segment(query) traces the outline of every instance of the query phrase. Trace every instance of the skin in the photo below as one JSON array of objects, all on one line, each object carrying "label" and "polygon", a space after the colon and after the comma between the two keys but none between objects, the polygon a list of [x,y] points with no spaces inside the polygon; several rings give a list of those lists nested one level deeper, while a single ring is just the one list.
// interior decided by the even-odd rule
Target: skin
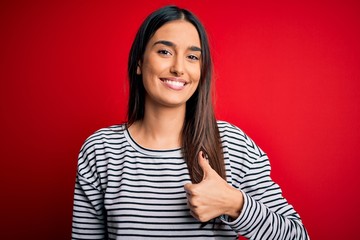
[{"label": "skin", "polygon": [[[143,59],[137,70],[137,74],[141,74],[143,78],[143,83],[146,90],[144,119],[133,124],[129,129],[134,138],[144,147],[154,149],[168,149],[181,147],[181,139],[180,139],[186,108],[186,102],[193,94],[198,86],[201,74],[200,69],[201,65],[200,60],[201,52],[193,49],[199,49],[201,45],[200,41],[196,28],[188,22],[181,20],[177,20],[168,23],[159,28],[147,44]],[[175,90],[164,83],[163,79],[170,79],[185,82],[187,83],[182,90]]]},{"label": "skin", "polygon": [[212,169],[207,160],[203,157],[203,153],[201,151],[198,156],[199,164],[204,173],[203,180],[197,184],[193,184],[189,183],[184,186],[186,193],[187,191],[188,205],[192,216],[202,222],[205,222],[224,214],[229,216],[233,219],[235,219],[240,215],[243,205],[243,196],[241,192],[231,186]]},{"label": "skin", "polygon": [[[143,83],[147,93],[146,100],[146,107],[156,108],[161,107],[178,108],[184,111],[186,102],[194,93],[198,85],[200,78],[200,69],[201,65],[200,60],[201,53],[200,48],[200,40],[195,27],[188,22],[180,20],[168,23],[161,27],[148,42],[144,55],[144,61],[138,69],[143,75]],[[164,84],[164,80],[171,80],[185,82],[185,86],[181,91],[171,88]]]},{"label": "skin", "polygon": [[[143,60],[138,66],[137,73],[142,75],[144,87],[146,91],[144,119],[136,122],[129,127],[130,133],[136,142],[145,148],[161,150],[166,149],[172,149],[181,147],[181,132],[184,122],[187,101],[197,89],[200,80],[201,68],[201,58],[200,39],[197,30],[191,23],[183,20],[177,20],[168,23],[159,28],[147,44]],[[201,183],[195,184],[188,183],[184,187],[187,195],[190,212],[195,218],[203,222],[225,214],[235,219],[239,216],[243,205],[243,197],[241,192],[233,188],[212,169],[205,158],[199,152],[198,161],[204,172],[204,177]]]}]

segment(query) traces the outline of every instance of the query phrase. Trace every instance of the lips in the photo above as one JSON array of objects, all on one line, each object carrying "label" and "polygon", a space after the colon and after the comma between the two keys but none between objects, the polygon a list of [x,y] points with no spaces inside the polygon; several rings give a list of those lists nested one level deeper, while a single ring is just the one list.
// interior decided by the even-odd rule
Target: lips
[{"label": "lips", "polygon": [[171,89],[176,90],[181,90],[185,87],[187,83],[184,79],[176,78],[160,78],[160,79],[164,84],[166,86]]}]

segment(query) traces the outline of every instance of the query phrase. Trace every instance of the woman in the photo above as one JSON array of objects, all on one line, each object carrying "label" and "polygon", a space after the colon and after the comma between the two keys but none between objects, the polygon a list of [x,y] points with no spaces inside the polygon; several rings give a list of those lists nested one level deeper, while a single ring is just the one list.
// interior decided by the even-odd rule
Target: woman
[{"label": "woman", "polygon": [[[233,239],[240,235],[250,239],[309,239],[299,216],[283,197],[280,188],[270,178],[270,166],[266,154],[238,128],[226,122],[216,121],[213,110],[211,96],[212,64],[207,37],[204,28],[196,17],[188,11],[174,6],[168,6],[155,11],[142,24],[133,43],[130,53],[128,67],[130,90],[128,110],[128,123],[101,129],[88,138],[80,151],[75,192],[72,239]],[[211,220],[212,224],[202,224]]]}]

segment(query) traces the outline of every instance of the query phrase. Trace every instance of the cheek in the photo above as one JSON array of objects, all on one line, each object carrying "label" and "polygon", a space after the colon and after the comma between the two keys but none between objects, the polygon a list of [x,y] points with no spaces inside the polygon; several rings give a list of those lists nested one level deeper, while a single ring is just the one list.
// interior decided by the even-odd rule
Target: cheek
[{"label": "cheek", "polygon": [[150,65],[145,64],[144,66],[143,64],[141,71],[142,69],[142,80],[145,87],[153,85],[154,79],[156,75],[156,70]]},{"label": "cheek", "polygon": [[165,63],[164,65],[164,62],[157,60],[159,59],[155,59],[147,60],[145,59],[143,64],[142,71],[143,76],[147,76],[158,75],[162,73],[166,68],[167,67]]},{"label": "cheek", "polygon": [[194,82],[199,82],[200,80],[201,75],[201,71],[200,66],[197,66],[193,67],[191,72],[191,76]]},{"label": "cheek", "polygon": [[148,87],[152,85],[151,82],[152,82],[151,80],[153,75],[153,71],[149,65],[147,64],[143,64],[141,68],[142,81],[145,88],[146,92],[148,92]]},{"label": "cheek", "polygon": [[141,69],[143,77],[145,75],[151,74],[153,71],[151,64],[150,65],[147,59],[143,59],[145,60],[143,61]]}]

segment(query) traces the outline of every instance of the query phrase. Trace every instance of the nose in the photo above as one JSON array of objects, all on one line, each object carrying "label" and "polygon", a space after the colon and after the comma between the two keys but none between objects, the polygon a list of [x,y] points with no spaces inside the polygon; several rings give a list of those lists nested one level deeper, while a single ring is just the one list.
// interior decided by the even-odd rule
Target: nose
[{"label": "nose", "polygon": [[176,76],[180,76],[184,75],[184,60],[181,56],[177,56],[174,60],[172,65],[170,69],[170,72],[176,75]]}]

